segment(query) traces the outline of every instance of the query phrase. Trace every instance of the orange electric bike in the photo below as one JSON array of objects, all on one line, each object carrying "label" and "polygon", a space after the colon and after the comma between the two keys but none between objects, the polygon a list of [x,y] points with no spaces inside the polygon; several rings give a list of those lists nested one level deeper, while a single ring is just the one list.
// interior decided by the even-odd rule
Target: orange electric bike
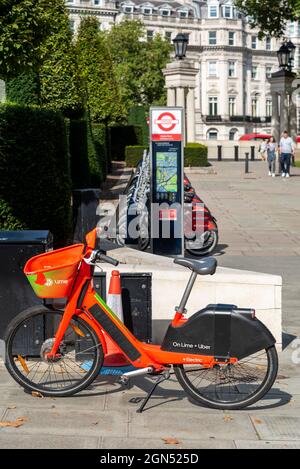
[{"label": "orange electric bike", "polygon": [[107,349],[106,337],[111,338],[135,368],[119,377],[122,384],[127,384],[130,378],[140,375],[157,375],[153,387],[139,409],[140,413],[159,382],[168,379],[173,369],[179,382],[190,398],[200,404],[219,409],[240,409],[255,403],[269,391],[276,379],[278,364],[274,338],[267,328],[256,318],[254,309],[240,309],[233,305],[210,305],[191,316],[187,321],[184,317],[186,305],[197,275],[214,275],[218,262],[213,258],[197,260],[178,258],[174,262],[191,270],[191,275],[183,297],[161,345],[148,344],[137,340],[134,336],[94,290],[92,279],[95,264],[102,261],[117,265],[117,261],[107,256],[95,248],[97,240],[96,229],[86,237],[86,245],[79,244],[45,253],[34,257],[27,262],[24,271],[37,296],[41,298],[68,298],[64,311],[41,305],[27,309],[15,317],[6,330],[6,367],[14,379],[26,390],[39,392],[45,396],[70,396],[86,388],[99,375]]}]

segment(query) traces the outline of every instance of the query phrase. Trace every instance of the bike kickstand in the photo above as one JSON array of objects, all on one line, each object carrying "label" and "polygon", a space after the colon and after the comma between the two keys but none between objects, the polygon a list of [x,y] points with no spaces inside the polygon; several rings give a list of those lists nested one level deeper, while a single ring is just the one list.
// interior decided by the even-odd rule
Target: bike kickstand
[{"label": "bike kickstand", "polygon": [[164,381],[168,380],[170,376],[170,373],[168,372],[164,374],[159,376],[152,387],[147,395],[144,399],[141,405],[137,411],[135,412],[139,413],[142,413],[146,405],[150,399],[154,392],[157,386]]}]

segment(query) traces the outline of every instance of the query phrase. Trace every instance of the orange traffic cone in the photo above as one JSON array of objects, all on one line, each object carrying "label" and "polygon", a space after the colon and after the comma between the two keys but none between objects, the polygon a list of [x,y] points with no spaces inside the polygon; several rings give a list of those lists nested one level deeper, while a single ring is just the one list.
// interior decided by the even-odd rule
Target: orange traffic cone
[{"label": "orange traffic cone", "polygon": [[[122,302],[121,291],[121,284],[120,275],[119,271],[112,271],[108,294],[107,304],[110,308],[115,314],[122,322],[124,321],[123,314]],[[125,356],[119,348],[104,331],[104,334],[107,346],[107,354],[104,361],[104,366],[115,367],[128,365],[129,363]]]}]

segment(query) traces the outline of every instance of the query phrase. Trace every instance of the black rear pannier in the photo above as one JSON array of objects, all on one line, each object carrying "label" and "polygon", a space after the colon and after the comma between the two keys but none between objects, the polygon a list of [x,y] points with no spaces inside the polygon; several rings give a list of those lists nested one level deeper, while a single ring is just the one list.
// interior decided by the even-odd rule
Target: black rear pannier
[{"label": "black rear pannier", "polygon": [[210,305],[196,313],[185,323],[179,327],[174,327],[170,325],[162,344],[162,350],[167,351],[186,353],[196,355],[208,355],[220,359],[236,358],[240,359],[250,355],[275,344],[275,339],[262,322],[255,318],[251,309],[240,309],[233,305]]}]

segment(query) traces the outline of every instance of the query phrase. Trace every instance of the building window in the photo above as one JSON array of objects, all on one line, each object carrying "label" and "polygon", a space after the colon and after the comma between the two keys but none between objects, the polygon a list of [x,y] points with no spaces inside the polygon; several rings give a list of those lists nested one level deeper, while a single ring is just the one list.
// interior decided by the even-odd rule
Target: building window
[{"label": "building window", "polygon": [[218,140],[218,130],[216,129],[209,129],[207,133],[207,136],[208,140]]},{"label": "building window", "polygon": [[229,46],[235,46],[235,32],[231,31],[229,31],[229,35],[228,42]]},{"label": "building window", "polygon": [[152,41],[153,39],[154,31],[152,30],[147,30],[147,41]]},{"label": "building window", "polygon": [[168,31],[166,31],[165,34],[165,39],[169,42],[171,42],[172,34],[172,32]]},{"label": "building window", "polygon": [[124,8],[124,12],[127,14],[133,13],[134,9],[134,7],[132,6],[125,6]]},{"label": "building window", "polygon": [[289,32],[292,37],[295,33],[295,22],[290,21],[292,22],[290,22],[289,31]]},{"label": "building window", "polygon": [[258,115],[258,99],[259,98],[256,97],[252,98],[251,105],[252,117],[257,117]]},{"label": "building window", "polygon": [[209,45],[213,46],[216,45],[217,45],[217,32],[215,31],[209,31]]},{"label": "building window", "polygon": [[225,18],[232,18],[232,7],[230,6],[224,6],[223,10],[223,14]]},{"label": "building window", "polygon": [[95,6],[100,6],[101,4],[101,0],[94,0],[93,2]]},{"label": "building window", "polygon": [[217,77],[217,62],[215,61],[209,61],[208,64],[208,76],[211,77]]},{"label": "building window", "polygon": [[183,10],[179,10],[178,13],[179,17],[182,18],[187,18],[188,16],[188,11]]},{"label": "building window", "polygon": [[236,75],[236,62],[234,61],[229,61],[228,66],[228,76],[231,77],[235,77]]},{"label": "building window", "polygon": [[266,115],[267,117],[271,117],[272,115],[272,98],[267,98],[266,103]]},{"label": "building window", "polygon": [[266,40],[266,50],[271,51],[272,49],[272,44],[271,37],[267,37]]},{"label": "building window", "polygon": [[161,16],[167,17],[165,16],[170,16],[171,12],[171,10],[169,9],[162,9],[161,12]]},{"label": "building window", "polygon": [[217,116],[218,114],[218,98],[216,97],[209,97],[209,116]]},{"label": "building window", "polygon": [[257,49],[257,36],[252,35],[251,40],[251,45],[252,49]]},{"label": "building window", "polygon": [[258,78],[258,66],[254,65],[253,64],[251,73],[252,79],[253,80],[257,80]]},{"label": "building window", "polygon": [[229,133],[229,140],[232,141],[236,140],[236,138],[238,134],[238,130],[236,129],[231,129]]},{"label": "building window", "polygon": [[272,66],[266,66],[266,78],[269,79],[271,78],[272,74]]},{"label": "building window", "polygon": [[236,98],[234,97],[229,97],[229,116],[233,116],[236,115]]},{"label": "building window", "polygon": [[142,11],[144,15],[151,15],[152,13],[152,9],[150,8],[143,8],[143,9]]},{"label": "building window", "polygon": [[218,6],[216,5],[213,5],[209,6],[209,18],[218,18]]}]

